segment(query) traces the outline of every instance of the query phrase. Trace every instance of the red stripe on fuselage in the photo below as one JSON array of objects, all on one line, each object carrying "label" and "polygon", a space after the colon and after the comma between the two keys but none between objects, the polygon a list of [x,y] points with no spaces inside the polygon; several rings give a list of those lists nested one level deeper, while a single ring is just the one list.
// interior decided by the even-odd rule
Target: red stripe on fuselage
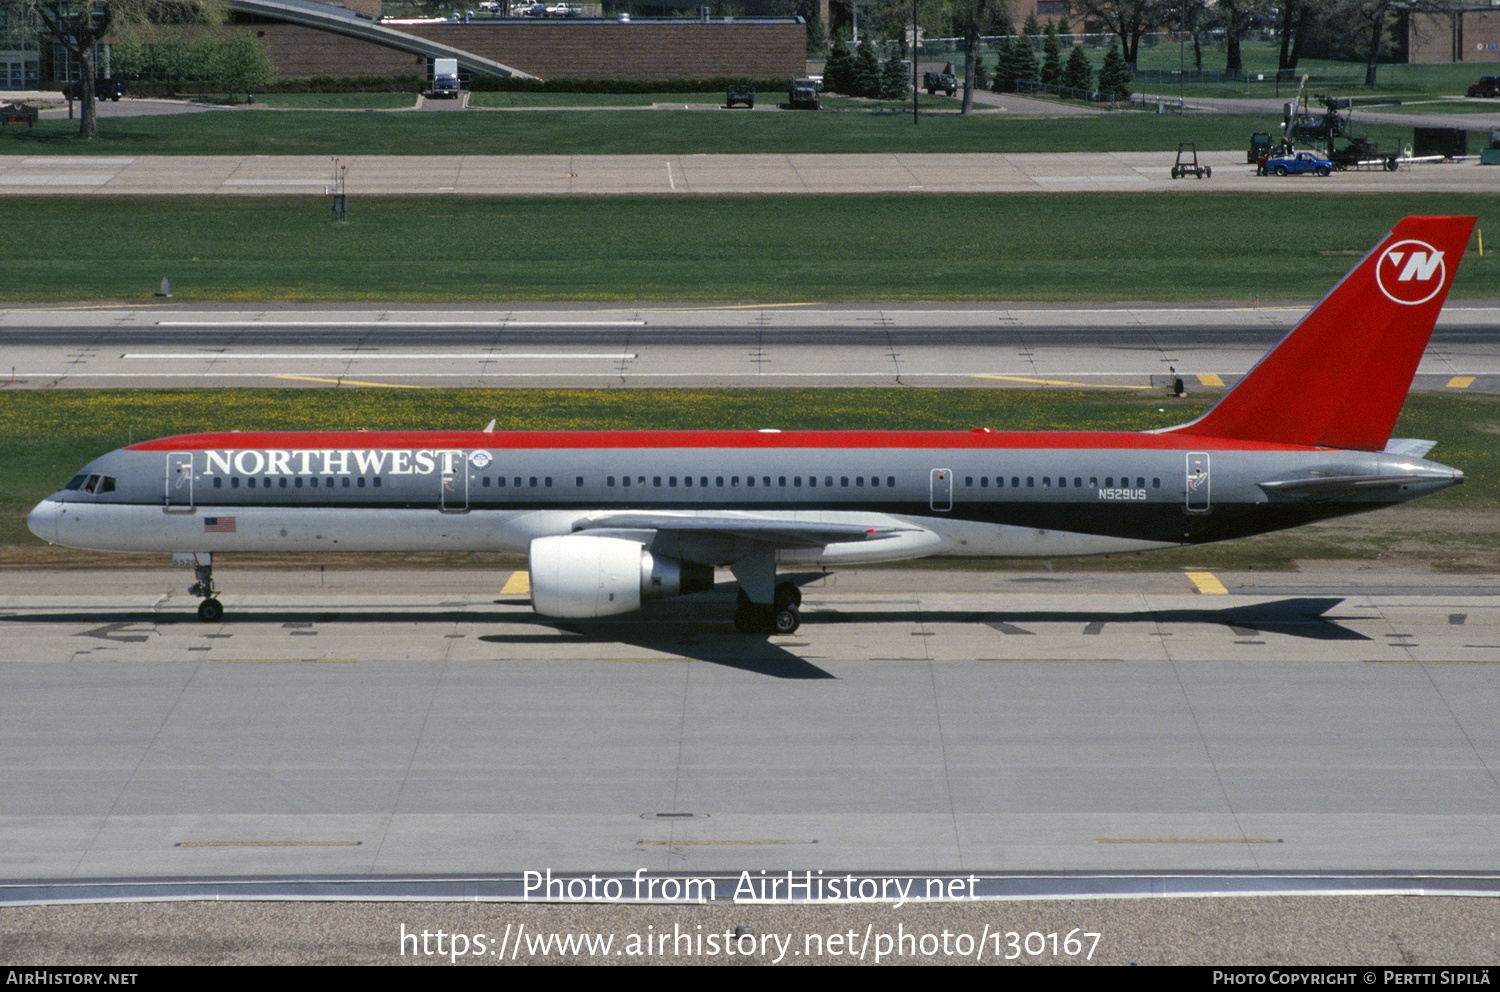
[{"label": "red stripe on fuselage", "polygon": [[1186,450],[1311,451],[1319,448],[1256,441],[1154,433],[1092,432],[789,431],[776,433],[735,431],[467,432],[231,432],[175,436],[131,445],[126,451],[159,451],[267,449],[527,449],[792,449],[1041,450],[1055,449]]}]

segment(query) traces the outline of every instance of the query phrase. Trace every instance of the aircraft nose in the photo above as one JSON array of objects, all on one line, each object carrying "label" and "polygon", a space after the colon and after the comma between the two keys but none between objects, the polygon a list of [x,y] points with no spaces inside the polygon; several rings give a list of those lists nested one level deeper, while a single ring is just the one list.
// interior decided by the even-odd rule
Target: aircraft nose
[{"label": "aircraft nose", "polygon": [[36,536],[50,544],[56,544],[58,532],[58,524],[63,504],[47,498],[36,505],[28,517],[28,527]]}]

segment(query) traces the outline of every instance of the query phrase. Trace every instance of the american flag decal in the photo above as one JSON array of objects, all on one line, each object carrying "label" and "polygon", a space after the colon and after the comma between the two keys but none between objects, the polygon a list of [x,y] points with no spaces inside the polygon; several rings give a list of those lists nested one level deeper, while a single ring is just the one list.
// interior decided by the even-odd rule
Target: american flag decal
[{"label": "american flag decal", "polygon": [[236,518],[232,516],[225,517],[204,517],[204,531],[219,533],[236,533]]}]

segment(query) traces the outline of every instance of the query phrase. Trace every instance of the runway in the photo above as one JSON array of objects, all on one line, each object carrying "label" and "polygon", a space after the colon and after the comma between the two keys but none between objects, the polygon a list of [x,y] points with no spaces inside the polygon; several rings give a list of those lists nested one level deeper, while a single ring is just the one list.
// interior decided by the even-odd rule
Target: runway
[{"label": "runway", "polygon": [[[157,308],[16,308],[0,311],[0,347],[9,389],[209,386],[568,387],[941,386],[1166,389],[1180,376],[1189,388],[1231,386],[1304,314],[1304,307],[1240,306],[996,307],[648,306],[499,309],[282,308],[252,311],[165,306]],[[1500,385],[1500,302],[1468,300],[1447,306],[1417,374],[1416,389],[1492,390]]]},{"label": "runway", "polygon": [[1500,605],[1495,577],[1323,569],[1308,574],[1034,573],[871,570],[835,573],[805,586],[804,625],[795,635],[765,639],[734,634],[724,591],[663,603],[626,618],[586,623],[543,623],[529,609],[521,579],[505,570],[413,571],[242,569],[220,568],[228,619],[220,626],[195,622],[186,571],[28,572],[6,576],[0,619],[8,649],[0,668],[0,877],[57,879],[559,871],[1097,871],[1491,870],[1500,812],[1495,666],[1500,656]]}]

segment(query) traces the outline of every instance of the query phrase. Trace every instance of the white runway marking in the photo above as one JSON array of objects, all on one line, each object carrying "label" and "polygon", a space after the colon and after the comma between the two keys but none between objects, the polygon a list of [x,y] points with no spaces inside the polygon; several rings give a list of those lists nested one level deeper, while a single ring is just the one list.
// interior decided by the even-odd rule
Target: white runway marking
[{"label": "white runway marking", "polygon": [[391,353],[373,351],[354,351],[331,353],[268,353],[216,352],[207,351],[182,353],[124,353],[121,358],[144,360],[179,359],[204,359],[293,360],[302,361],[318,359],[344,361],[356,359],[443,360],[470,360],[485,361],[501,359],[547,360],[578,359],[633,360],[639,356],[635,353]]},{"label": "white runway marking", "polygon": [[487,322],[501,328],[645,327],[645,320],[581,321],[510,321],[503,318],[491,316],[471,320],[424,321],[378,318],[354,320],[248,320],[226,321],[158,321],[155,326],[193,328],[244,327],[345,327],[384,326],[407,327],[467,327],[484,326]]}]

